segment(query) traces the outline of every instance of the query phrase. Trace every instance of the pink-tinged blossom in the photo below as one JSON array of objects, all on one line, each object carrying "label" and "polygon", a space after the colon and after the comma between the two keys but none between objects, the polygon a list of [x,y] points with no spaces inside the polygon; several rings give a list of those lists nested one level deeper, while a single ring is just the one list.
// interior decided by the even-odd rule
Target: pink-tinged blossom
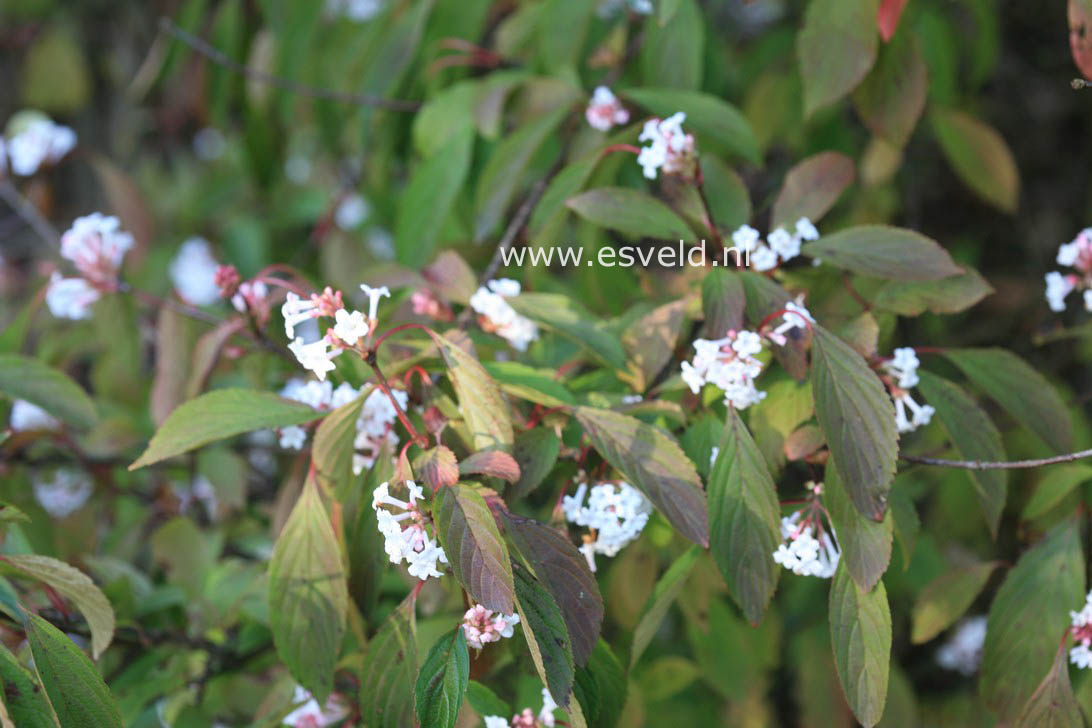
[{"label": "pink-tinged blossom", "polygon": [[822,493],[822,483],[808,483],[809,496],[807,505],[789,516],[781,518],[781,534],[783,541],[772,555],[774,562],[799,575],[831,578],[835,573],[841,554],[828,518],[824,527],[825,510],[819,500]]},{"label": "pink-tinged blossom", "polygon": [[665,174],[676,174],[686,177],[692,177],[696,168],[696,152],[694,136],[683,132],[682,125],[687,117],[684,112],[678,112],[666,119],[653,118],[647,121],[638,140],[649,144],[640,150],[636,161],[642,168],[644,176],[649,179],[655,179],[660,169]]},{"label": "pink-tinged blossom", "polygon": [[482,605],[478,604],[465,611],[462,626],[468,645],[476,649],[482,649],[485,644],[498,641],[503,638],[511,638],[514,633],[514,626],[520,622],[520,616],[514,613],[507,615],[493,612]]},{"label": "pink-tinged blossom", "polygon": [[1079,233],[1074,240],[1059,247],[1056,259],[1057,264],[1073,268],[1075,272],[1065,273],[1055,271],[1045,274],[1045,297],[1051,310],[1055,312],[1063,312],[1066,307],[1065,298],[1075,290],[1081,290],[1085,309],[1092,312],[1092,228],[1086,228]]},{"label": "pink-tinged blossom", "polygon": [[350,710],[346,700],[337,693],[332,693],[327,699],[325,705],[320,705],[311,693],[301,686],[296,686],[292,703],[298,706],[290,713],[284,717],[282,724],[296,728],[323,728],[334,725],[348,717]]},{"label": "pink-tinged blossom", "polygon": [[754,356],[762,350],[762,338],[755,332],[743,330],[738,332],[733,330],[726,337],[716,340],[697,339],[694,343],[695,355],[691,361],[684,361],[681,366],[682,377],[693,393],[698,394],[706,384],[713,384],[724,392],[726,404],[741,410],[757,403],[765,397],[765,393],[756,389],[755,380],[762,372],[763,363]]},{"label": "pink-tinged blossom", "polygon": [[91,317],[91,310],[93,305],[101,296],[101,292],[95,288],[83,278],[63,278],[59,272],[53,272],[46,294],[46,303],[50,311],[55,317],[76,320],[87,319]]},{"label": "pink-tinged blossom", "polygon": [[[376,387],[363,402],[356,426],[357,431],[354,441],[354,452],[352,466],[354,474],[358,475],[368,468],[373,466],[386,445],[391,451],[398,447],[399,441],[393,426],[398,418],[396,409],[388,396]],[[408,403],[408,394],[400,390],[392,390],[392,395],[400,407],[404,410]]]},{"label": "pink-tinged blossom", "polygon": [[598,130],[605,132],[610,130],[613,126],[625,124],[629,121],[629,113],[609,88],[600,85],[594,91],[585,114],[589,125]]},{"label": "pink-tinged blossom", "polygon": [[169,275],[180,297],[185,301],[194,305],[209,305],[220,299],[220,288],[217,283],[216,274],[220,267],[213,255],[208,241],[200,237],[194,237],[185,241],[169,266]]},{"label": "pink-tinged blossom", "polygon": [[130,234],[121,230],[118,218],[97,213],[75,219],[69,230],[61,236],[61,256],[71,261],[79,273],[93,286],[103,291],[117,290],[119,272],[124,255],[134,246],[134,239]]},{"label": "pink-tinged blossom", "polygon": [[1070,650],[1070,662],[1081,668],[1087,668],[1092,667],[1092,590],[1086,596],[1086,602],[1079,611],[1070,611],[1071,625],[1070,632],[1075,644]]},{"label": "pink-tinged blossom", "polygon": [[556,723],[554,712],[558,707],[547,688],[542,688],[542,695],[543,705],[537,715],[528,707],[516,715],[509,721],[500,716],[483,716],[485,728],[553,728]]},{"label": "pink-tinged blossom", "polygon": [[410,575],[422,580],[443,575],[440,564],[447,564],[448,560],[443,549],[429,530],[432,526],[431,518],[422,509],[423,490],[414,481],[405,481],[407,500],[398,499],[390,494],[390,483],[384,482],[373,491],[372,507],[376,512],[378,529],[384,537],[384,547],[390,561],[395,564],[406,562]]},{"label": "pink-tinged blossom", "polygon": [[240,313],[250,313],[260,319],[268,317],[268,289],[265,283],[260,281],[246,281],[239,284],[237,291],[231,298],[232,306]]}]

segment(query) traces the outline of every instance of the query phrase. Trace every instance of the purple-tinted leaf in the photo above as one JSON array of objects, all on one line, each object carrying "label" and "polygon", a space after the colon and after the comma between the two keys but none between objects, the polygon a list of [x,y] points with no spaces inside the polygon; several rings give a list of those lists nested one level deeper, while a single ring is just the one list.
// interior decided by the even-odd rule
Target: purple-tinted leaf
[{"label": "purple-tinted leaf", "polygon": [[513,611],[514,594],[512,578],[512,569],[508,553],[489,507],[479,493],[468,485],[460,484],[452,487],[442,488],[437,492],[433,512],[433,517],[439,538],[448,558],[453,573],[476,601],[489,609],[507,614]]},{"label": "purple-tinted leaf", "polygon": [[804,246],[802,251],[810,257],[820,259],[825,263],[863,275],[907,281],[931,281],[961,274],[963,270],[953,262],[948,252],[933,240],[911,230],[881,225],[865,225],[851,228],[823,237]]},{"label": "purple-tinted leaf", "polygon": [[817,223],[837,201],[842,194],[854,181],[856,172],[853,160],[841,153],[829,151],[811,156],[795,165],[787,174],[773,207],[770,224],[775,228],[779,226],[790,228],[803,216]]}]

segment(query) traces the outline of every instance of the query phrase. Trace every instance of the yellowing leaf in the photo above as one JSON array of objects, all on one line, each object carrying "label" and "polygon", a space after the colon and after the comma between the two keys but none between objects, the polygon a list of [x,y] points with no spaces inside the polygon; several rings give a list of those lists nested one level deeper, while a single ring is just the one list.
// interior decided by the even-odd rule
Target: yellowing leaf
[{"label": "yellowing leaf", "polygon": [[498,449],[510,450],[514,439],[507,403],[503,398],[495,383],[476,358],[457,345],[450,335],[441,335],[431,331],[430,335],[437,346],[448,368],[447,372],[458,396],[460,409],[472,436],[474,450]]},{"label": "yellowing leaf", "polygon": [[936,108],[931,114],[932,126],[944,153],[959,178],[975,193],[985,201],[1005,212],[1014,213],[1018,205],[1020,181],[1016,162],[1006,142],[997,131],[985,123],[963,112]]}]

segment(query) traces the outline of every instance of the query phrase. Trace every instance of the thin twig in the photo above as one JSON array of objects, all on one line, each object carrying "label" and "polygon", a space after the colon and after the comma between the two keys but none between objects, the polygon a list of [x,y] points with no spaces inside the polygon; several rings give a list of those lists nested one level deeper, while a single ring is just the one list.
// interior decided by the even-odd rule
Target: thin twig
[{"label": "thin twig", "polygon": [[1061,463],[1071,462],[1085,458],[1092,457],[1092,448],[1081,451],[1045,458],[1015,461],[967,461],[951,460],[909,455],[899,455],[901,459],[908,462],[919,464],[971,470],[1023,469]]},{"label": "thin twig", "polygon": [[390,386],[378,363],[375,349],[373,347],[364,357],[365,361],[372,369],[376,376],[378,384],[393,406],[399,419],[413,440],[421,447],[426,447],[428,443],[427,436],[420,434],[407,416],[394,396]]},{"label": "thin twig", "polygon": [[182,42],[209,60],[247,78],[271,85],[304,96],[363,106],[368,106],[396,111],[413,112],[420,108],[421,102],[413,100],[391,99],[369,94],[349,93],[302,83],[264,72],[239,63],[198,37],[181,28],[168,18],[162,18],[160,22],[161,30]]},{"label": "thin twig", "polygon": [[36,206],[20,194],[9,180],[2,180],[0,184],[0,199],[4,200],[18,216],[32,228],[38,236],[60,250],[61,235],[38,210]]},{"label": "thin twig", "polygon": [[535,207],[545,192],[549,180],[549,176],[536,182],[510,222],[497,246],[491,261],[481,275],[480,281],[483,283],[491,279],[499,268],[502,262],[506,251],[511,248],[517,237],[528,221]]}]

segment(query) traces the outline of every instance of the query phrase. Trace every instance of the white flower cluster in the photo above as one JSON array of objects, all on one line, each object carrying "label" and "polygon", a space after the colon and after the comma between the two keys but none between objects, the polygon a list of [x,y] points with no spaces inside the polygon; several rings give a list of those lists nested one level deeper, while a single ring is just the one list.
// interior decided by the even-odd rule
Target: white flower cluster
[{"label": "white flower cluster", "polygon": [[[355,399],[359,394],[359,390],[344,382],[335,389],[329,381],[305,380],[301,378],[291,378],[280,392],[281,397],[306,404],[317,410],[325,411],[337,408]],[[307,430],[297,425],[279,428],[279,444],[282,448],[300,450],[306,444]]]},{"label": "white flower cluster", "polygon": [[209,305],[220,299],[220,289],[215,276],[220,265],[212,254],[211,247],[208,241],[200,237],[193,237],[186,240],[170,263],[168,271],[172,282],[182,300],[193,305]]},{"label": "white flower cluster", "polygon": [[[447,564],[448,560],[443,549],[435,539],[429,536],[427,526],[431,523],[430,519],[420,508],[418,503],[423,497],[423,490],[414,481],[405,481],[409,500],[403,501],[389,495],[389,482],[384,482],[373,491],[372,508],[376,511],[378,528],[385,538],[385,550],[391,562],[398,565],[404,561],[408,564],[409,574],[421,580],[444,575],[439,569],[439,563]],[[380,506],[388,506],[399,509],[401,513],[396,514]]]},{"label": "white flower cluster", "polygon": [[325,705],[320,705],[311,693],[297,684],[292,703],[299,706],[283,718],[282,724],[296,728],[323,728],[334,725],[348,717],[350,710],[348,705],[342,696],[333,692],[327,699]]},{"label": "white flower cluster", "polygon": [[[774,561],[796,574],[830,579],[835,573],[840,557],[840,550],[834,538],[833,528],[824,529],[819,514],[818,501],[813,501],[809,506],[781,519],[781,533],[783,541],[772,555]],[[821,484],[810,483],[809,488],[817,499],[821,492]]]},{"label": "white flower cluster", "polygon": [[384,0],[326,0],[326,11],[329,17],[342,17],[355,22],[366,22],[380,13],[385,5]]},{"label": "white flower cluster", "polygon": [[693,393],[698,394],[706,383],[714,384],[725,393],[725,404],[738,409],[743,409],[762,400],[766,394],[756,389],[755,380],[762,371],[764,364],[754,356],[763,349],[761,336],[756,332],[744,331],[729,331],[726,337],[715,340],[697,339],[694,343],[695,354],[693,360],[682,362],[682,377]]},{"label": "white flower cluster", "polygon": [[1081,668],[1087,668],[1092,667],[1092,590],[1086,596],[1086,601],[1080,611],[1070,611],[1071,627],[1070,632],[1076,644],[1070,650],[1069,654],[1071,663]]},{"label": "white flower cluster", "polygon": [[462,627],[469,646],[481,650],[485,644],[498,641],[503,638],[511,638],[514,633],[513,627],[520,622],[520,616],[515,613],[507,615],[496,613],[480,604],[476,604],[465,612]]},{"label": "white flower cluster", "polygon": [[269,294],[268,288],[263,281],[245,281],[238,285],[238,289],[232,296],[230,301],[234,309],[240,313],[254,315],[260,318],[265,318],[263,312],[266,308],[266,300]]},{"label": "white flower cluster", "polygon": [[489,280],[486,286],[480,287],[472,296],[469,301],[471,308],[482,316],[482,326],[487,332],[495,333],[505,339],[517,350],[525,351],[530,343],[538,338],[538,328],[533,322],[517,313],[505,299],[518,296],[521,292],[520,282],[510,279]]},{"label": "white flower cluster", "polygon": [[0,177],[4,176],[6,162],[10,159],[11,168],[14,173],[21,176],[32,176],[43,166],[55,164],[76,146],[76,135],[71,128],[57,124],[43,115],[32,112],[26,112],[29,120],[24,123],[15,122],[16,129],[6,141],[0,137]]},{"label": "white flower cluster", "polygon": [[695,141],[693,135],[685,133],[681,127],[687,116],[682,112],[678,112],[666,119],[653,118],[646,122],[638,139],[639,142],[649,142],[649,146],[642,147],[636,161],[642,168],[644,176],[648,179],[655,179],[660,169],[666,174],[679,174],[685,176],[692,176],[695,168],[696,158]]},{"label": "white flower cluster", "polygon": [[529,707],[514,716],[510,722],[503,717],[492,715],[483,717],[485,728],[553,728],[555,724],[554,712],[558,706],[545,686],[542,690],[543,705],[537,715]]},{"label": "white flower cluster", "polygon": [[935,657],[937,664],[946,669],[957,671],[966,676],[972,675],[979,669],[987,627],[987,616],[975,616],[960,621],[948,641],[937,650]]},{"label": "white flower cluster", "polygon": [[594,91],[591,99],[586,109],[585,115],[589,125],[598,130],[605,132],[610,130],[613,126],[625,124],[629,121],[629,113],[607,86],[598,86]]},{"label": "white flower cluster", "polygon": [[[563,497],[562,508],[567,520],[577,525],[589,528],[591,532],[585,536],[581,551],[584,555],[592,572],[596,572],[595,557],[597,553],[612,557],[623,547],[637,538],[649,520],[652,508],[650,503],[640,491],[625,482],[616,483],[601,483],[589,489],[587,483],[581,483],[574,495]],[[587,494],[587,506],[583,502]]]},{"label": "white flower cluster", "polygon": [[651,0],[603,0],[599,5],[596,11],[599,18],[609,18],[619,14],[623,9],[627,8],[635,14],[644,15],[650,15],[655,11]]},{"label": "white flower cluster", "polygon": [[928,425],[936,409],[928,404],[919,404],[912,399],[909,390],[919,383],[917,372],[920,362],[913,348],[903,347],[894,350],[892,359],[884,363],[884,368],[895,377],[895,387],[891,389],[896,408],[896,425],[899,433],[912,432],[921,426]]},{"label": "white flower cluster", "polygon": [[25,400],[17,399],[12,402],[9,418],[9,427],[14,432],[37,431],[50,431],[59,429],[61,425],[60,421],[38,406]]},{"label": "white flower cluster", "polygon": [[58,469],[48,479],[37,474],[32,480],[34,494],[37,501],[52,517],[60,519],[68,516],[83,507],[93,492],[93,485],[89,475],[85,471],[74,469]]},{"label": "white flower cluster", "polygon": [[769,234],[766,241],[762,241],[760,234],[756,229],[746,224],[737,229],[732,236],[733,245],[738,249],[738,255],[743,256],[751,268],[761,272],[768,271],[798,256],[803,242],[817,240],[821,235],[808,217],[801,217],[796,223],[791,233],[781,226]]},{"label": "white flower cluster", "polygon": [[1065,298],[1076,289],[1083,289],[1083,301],[1086,310],[1092,311],[1092,228],[1086,228],[1080,232],[1074,240],[1059,247],[1056,259],[1057,264],[1074,268],[1078,272],[1065,274],[1055,271],[1045,274],[1046,288],[1045,295],[1050,309],[1055,312],[1062,312],[1066,309]]},{"label": "white flower cluster", "polygon": [[[377,322],[378,302],[381,297],[391,297],[388,287],[373,288],[363,283],[361,288],[369,298],[369,312],[367,317],[360,311],[349,311],[343,306],[341,293],[332,291],[328,286],[322,294],[314,294],[307,300],[294,293],[288,293],[281,310],[285,323],[285,333],[292,341],[288,347],[303,367],[313,372],[321,380],[325,380],[326,373],[336,368],[332,361],[347,348],[355,346],[359,340],[372,332]],[[323,316],[334,318],[335,322],[323,338],[311,343],[304,343],[303,339],[295,335],[295,327],[308,319],[318,318]]]},{"label": "white flower cluster", "polygon": [[77,218],[70,229],[61,237],[61,255],[72,263],[82,277],[76,278],[64,278],[57,272],[53,273],[46,295],[46,302],[54,316],[60,318],[85,319],[90,317],[92,304],[100,298],[102,293],[118,290],[118,272],[125,254],[132,248],[134,241],[130,234],[121,230],[119,220],[113,216],[105,216],[97,212],[87,216]]}]

